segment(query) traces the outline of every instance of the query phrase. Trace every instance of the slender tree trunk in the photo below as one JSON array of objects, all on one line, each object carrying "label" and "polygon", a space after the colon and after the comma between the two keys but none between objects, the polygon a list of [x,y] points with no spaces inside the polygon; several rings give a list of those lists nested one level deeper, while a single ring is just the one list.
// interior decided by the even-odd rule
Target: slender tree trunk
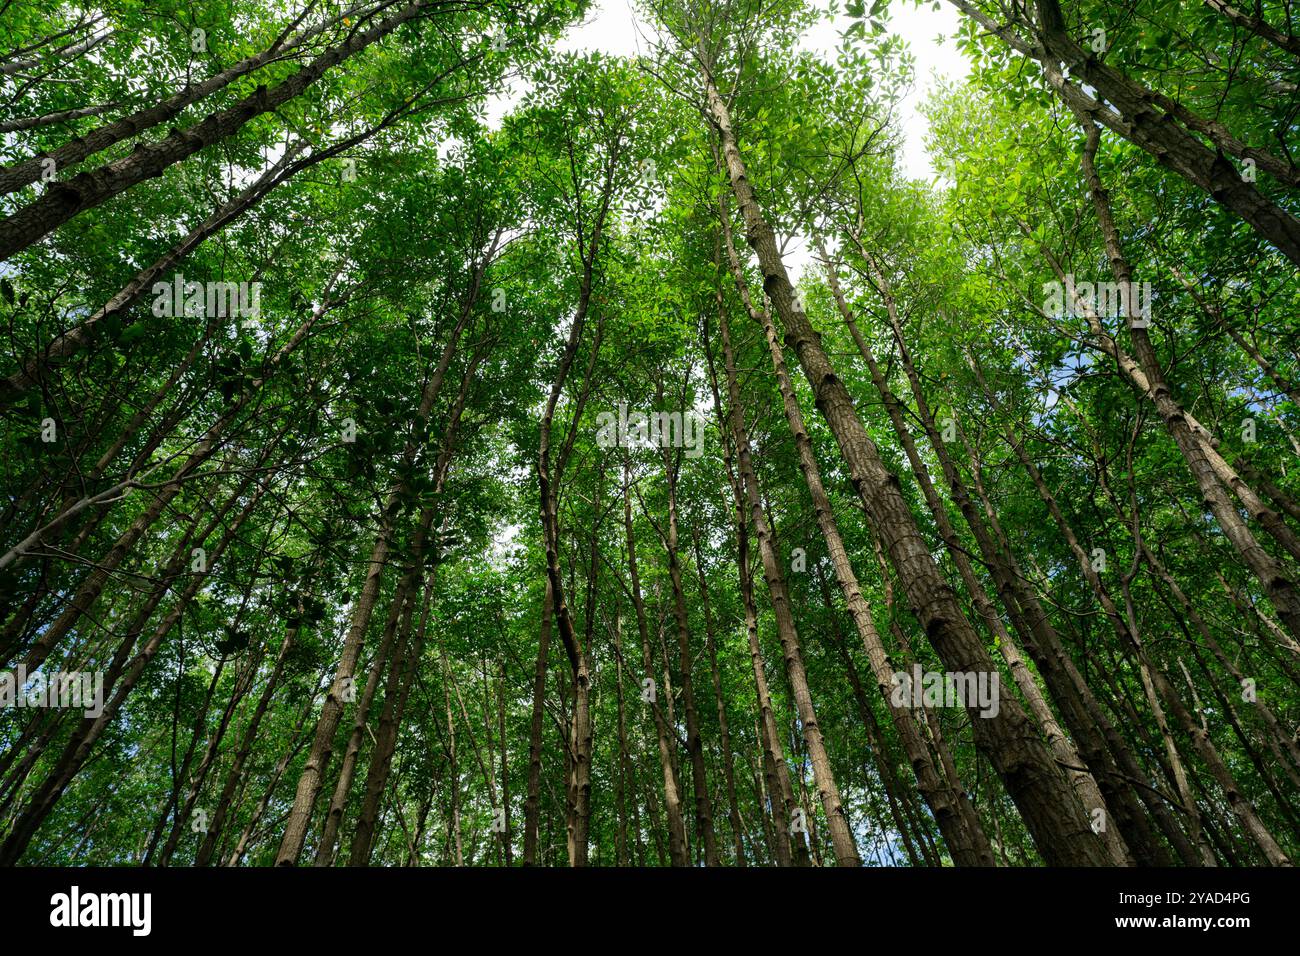
[{"label": "slender tree trunk", "polygon": [[[245,728],[209,822],[209,826],[197,852],[194,866],[208,866],[215,855],[217,843],[224,826],[257,736],[262,721],[279,686],[286,660],[299,635],[301,624],[295,624],[288,628],[267,681]],[[304,613],[304,605],[300,599],[297,609],[299,615]],[[319,557],[325,556],[322,549]]]},{"label": "slender tree trunk", "polygon": [[720,864],[713,827],[712,810],[694,689],[690,633],[679,557],[679,528],[677,498],[677,473],[679,461],[673,461],[673,455],[666,446],[663,451],[668,497],[668,525],[665,541],[679,649],[679,669],[687,733],[687,749],[690,756],[695,797],[696,839],[703,845],[705,866],[716,866]]},{"label": "slender tree trunk", "polygon": [[[296,865],[302,852],[314,808],[334,746],[334,737],[344,712],[345,697],[351,685],[392,545],[393,526],[391,517],[407,487],[403,477],[390,489],[383,506],[383,518],[368,561],[366,575],[354,609],[333,683],[322,707],[311,749],[301,774],[276,861],[277,866]],[[498,230],[477,264],[462,312],[444,348],[438,365],[426,384],[413,422],[418,431],[427,422],[462,333],[467,325],[487,268],[494,256],[502,234]],[[403,451],[403,464],[408,467],[415,457],[417,444],[412,436]]]},{"label": "slender tree trunk", "polygon": [[[747,225],[747,238],[757,254],[764,277],[764,287],[786,331],[786,341],[798,357],[821,410],[836,438],[873,527],[884,539],[911,606],[947,668],[954,672],[991,674],[996,668],[964,615],[949,584],[943,579],[900,491],[897,478],[886,469],[858,417],[843,381],[836,375],[815,331],[801,311],[794,310],[794,294],[772,231],[756,201],[732,130],[729,109],[706,71],[707,110],[722,139],[722,149],[732,188]],[[1108,859],[1071,787],[1015,700],[1004,700],[996,717],[981,718],[977,709],[970,709],[977,746],[988,756],[1021,813],[1045,860],[1051,865],[1104,865]]]},{"label": "slender tree trunk", "polygon": [[524,866],[536,866],[537,858],[540,805],[541,758],[545,701],[546,677],[552,625],[552,594],[549,576],[545,580],[545,595],[543,603],[537,656],[534,675],[532,710],[530,729],[529,767],[525,803],[525,823],[523,861]]},{"label": "slender tree trunk", "polygon": [[720,218],[731,272],[743,304],[764,332],[782,396],[786,416],[796,447],[801,468],[840,587],[871,664],[879,692],[884,698],[918,778],[918,783],[958,865],[993,865],[992,853],[982,829],[968,827],[956,805],[955,796],[940,783],[909,710],[893,704],[893,669],[853,569],[836,522],[777,336],[768,313],[753,304],[731,233],[730,214],[724,197],[720,197]]},{"label": "slender tree trunk", "polygon": [[[770,814],[763,813],[760,801],[760,817],[764,822],[764,831],[778,866],[806,865],[806,849],[801,841],[792,841],[790,829],[794,802],[784,750],[775,720],[775,716],[758,629],[757,614],[750,563],[749,531],[745,515],[745,494],[733,464],[731,416],[724,416],[715,367],[709,343],[708,327],[703,330],[702,342],[709,365],[710,383],[722,438],[723,455],[733,499],[733,521],[737,538],[737,565],[739,584],[759,715],[756,738],[763,756],[760,796],[765,788]],[[723,304],[720,297],[717,303],[720,315]],[[770,818],[772,832],[768,834],[767,823]]]},{"label": "slender tree trunk", "polygon": [[[395,589],[381,639],[363,689],[356,701],[351,730],[325,817],[322,834],[317,844],[313,865],[319,867],[333,866],[340,832],[366,733],[369,728],[370,711],[380,684],[386,672],[400,673],[404,666],[403,653],[398,633],[402,620],[409,617],[409,608],[413,599],[414,577],[409,571],[400,581]],[[417,533],[422,534],[426,529],[422,526]]]},{"label": "slender tree trunk", "polygon": [[[95,743],[118,714],[126,698],[135,687],[144,671],[204,583],[204,575],[192,575],[192,580],[177,598],[168,614],[157,625],[142,649],[133,658],[126,659],[134,644],[134,637],[123,643],[106,677],[106,691],[111,688],[112,695],[97,717],[86,717],[67,743],[59,759],[16,820],[0,851],[0,865],[12,865],[16,863],[38,829],[87,760]],[[210,560],[218,559],[265,494],[272,473],[268,472],[261,486],[226,529],[210,554]],[[187,552],[177,550],[163,575],[169,581],[180,575],[187,562]],[[228,504],[236,503],[233,495]]]},{"label": "slender tree trunk", "polygon": [[[0,196],[36,182],[41,177],[46,160],[52,161],[59,170],[71,167],[123,140],[133,138],[175,118],[187,107],[271,62],[290,53],[338,22],[346,14],[342,11],[299,33],[294,33],[310,9],[310,5],[262,52],[238,61],[227,68],[164,99],[88,131],[47,153],[41,153],[0,170]],[[80,115],[64,117],[69,120],[106,111],[111,106],[68,112]],[[367,18],[393,2],[389,0],[367,14]]]},{"label": "slender tree trunk", "polygon": [[[1185,109],[1124,76],[1103,59],[1088,53],[1067,34],[1056,0],[1034,0],[1040,17],[1039,25],[1028,24],[1028,12],[1020,14],[1034,36],[1028,40],[981,11],[972,0],[949,0],[952,4],[1017,51],[1040,62],[1045,78],[1069,108],[1085,113],[1146,152],[1249,224],[1255,232],[1300,266],[1300,221],[1266,197],[1255,184],[1246,182],[1225,154],[1254,159],[1260,166],[1294,184],[1295,168],[1260,150],[1249,148],[1228,136],[1218,135],[1219,126],[1189,115]],[[1208,133],[1217,141],[1213,149],[1197,137]]]},{"label": "slender tree trunk", "polygon": [[745,428],[734,355],[725,311],[720,311],[719,320],[732,416],[732,435],[736,448],[740,474],[750,511],[750,518],[759,541],[760,555],[782,646],[785,664],[798,714],[835,852],[837,865],[855,867],[861,863],[824,744],[803,662],[801,647],[792,612],[788,590],[775,545],[773,533],[763,509]]},{"label": "slender tree trunk", "polygon": [[736,792],[734,765],[729,724],[718,659],[714,623],[700,544],[698,524],[693,524],[691,529],[692,543],[706,628],[706,646],[709,657],[712,682],[719,724],[719,740],[723,760],[724,780],[727,792],[729,821],[732,830],[735,864],[739,867],[745,867],[747,863],[744,850],[743,832]]},{"label": "slender tree trunk", "polygon": [[[670,730],[659,705],[657,691],[648,702],[653,713],[663,777],[663,786],[669,836],[669,851],[673,866],[690,866],[690,861],[682,809],[680,783],[671,757],[673,744]],[[647,621],[640,581],[630,494],[630,464],[625,459],[623,480],[624,522],[628,553],[630,588],[638,625],[644,673],[648,676],[654,673],[654,667]]]},{"label": "slender tree trunk", "polygon": [[[1080,566],[1081,572],[1095,594],[1117,636],[1134,654],[1144,676],[1144,688],[1149,678],[1148,697],[1153,709],[1163,703],[1192,743],[1247,832],[1272,865],[1292,865],[1240,789],[1207,733],[1197,725],[1165,675],[1151,660],[1134,628],[1136,620],[1123,618],[1106,588],[1037,468],[1024,450],[1023,443],[1006,429],[1004,435],[1031,479]],[[997,404],[981,377],[981,385],[996,408]]]}]

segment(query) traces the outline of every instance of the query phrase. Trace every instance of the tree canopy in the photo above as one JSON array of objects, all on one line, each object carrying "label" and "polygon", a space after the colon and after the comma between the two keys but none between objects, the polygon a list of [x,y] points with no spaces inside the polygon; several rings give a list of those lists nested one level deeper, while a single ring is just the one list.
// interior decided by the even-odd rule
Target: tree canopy
[{"label": "tree canopy", "polygon": [[[916,59],[888,18],[913,0],[639,0],[640,55],[572,52],[561,39],[592,10],[586,0],[0,0],[0,862],[7,865],[1288,866],[1300,849],[1300,203],[1300,17],[1290,4],[953,0],[968,78],[941,85],[922,105],[933,178],[909,176],[902,157]],[[829,57],[800,39],[828,20],[843,34]]]}]

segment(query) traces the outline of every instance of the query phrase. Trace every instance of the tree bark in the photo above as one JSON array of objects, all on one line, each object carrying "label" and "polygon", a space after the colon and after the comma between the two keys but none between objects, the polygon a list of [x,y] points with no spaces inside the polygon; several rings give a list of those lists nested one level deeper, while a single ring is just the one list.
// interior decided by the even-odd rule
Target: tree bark
[{"label": "tree bark", "polygon": [[[747,238],[761,265],[765,289],[785,329],[787,343],[797,355],[822,412],[835,436],[874,529],[884,540],[912,608],[946,667],[953,672],[993,673],[996,668],[960,608],[951,587],[943,580],[902,496],[897,478],[887,471],[807,318],[793,307],[794,295],[772,231],[754,197],[732,128],[728,107],[705,69],[707,111],[720,136],[730,183],[747,226]],[[1104,865],[1108,858],[1088,823],[1075,794],[1016,701],[1005,700],[996,717],[981,718],[978,711],[969,707],[977,745],[988,755],[1049,865]]]}]

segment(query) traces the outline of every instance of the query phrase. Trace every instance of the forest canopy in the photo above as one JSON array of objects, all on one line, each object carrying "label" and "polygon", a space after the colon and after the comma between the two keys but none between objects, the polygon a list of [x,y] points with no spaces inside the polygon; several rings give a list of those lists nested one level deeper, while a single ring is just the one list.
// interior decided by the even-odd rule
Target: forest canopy
[{"label": "forest canopy", "polygon": [[[22,865],[283,866],[1290,866],[1300,848],[1300,107],[1300,14],[1290,2],[948,0],[967,75],[934,88],[921,105],[932,177],[911,175],[904,160],[917,57],[894,21],[914,0],[638,0],[636,56],[573,50],[564,38],[594,10],[583,0],[0,0],[0,864]],[[839,31],[829,55],[804,42],[812,29]]]}]

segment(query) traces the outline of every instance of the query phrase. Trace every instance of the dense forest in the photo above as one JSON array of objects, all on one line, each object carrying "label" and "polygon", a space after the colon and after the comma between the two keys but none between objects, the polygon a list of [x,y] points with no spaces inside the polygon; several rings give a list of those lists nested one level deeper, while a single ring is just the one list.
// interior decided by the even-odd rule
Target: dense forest
[{"label": "dense forest", "polygon": [[[915,52],[890,19],[914,0],[638,0],[639,56],[563,51],[565,33],[591,13],[589,0],[0,0],[0,864],[16,865],[289,866],[1290,866],[1300,848],[1300,15],[1291,0],[949,0],[967,73],[924,98],[929,179],[904,171],[902,105],[917,81]],[[840,35],[833,55],[811,52],[800,38],[831,22]]]}]

